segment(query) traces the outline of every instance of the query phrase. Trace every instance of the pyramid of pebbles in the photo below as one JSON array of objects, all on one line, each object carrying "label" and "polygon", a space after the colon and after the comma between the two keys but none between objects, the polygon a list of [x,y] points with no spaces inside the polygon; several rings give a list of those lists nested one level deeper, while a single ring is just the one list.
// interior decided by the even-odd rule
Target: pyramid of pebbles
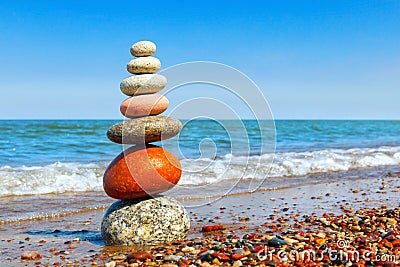
[{"label": "pyramid of pebbles", "polygon": [[134,44],[131,48],[131,54],[135,57],[127,65],[128,72],[135,74],[121,81],[120,88],[122,92],[129,97],[120,105],[120,112],[129,119],[114,125],[107,131],[107,136],[113,143],[133,145],[121,153],[112,161],[104,173],[103,186],[106,193],[111,197],[119,200],[107,210],[102,222],[101,232],[106,245],[149,245],[173,241],[185,238],[190,227],[190,221],[186,211],[182,205],[172,198],[158,195],[170,189],[178,183],[182,173],[180,162],[173,154],[164,148],[149,143],[160,141],[174,137],[181,131],[182,125],[180,121],[170,117],[159,115],[169,107],[169,100],[164,96],[156,93],[166,87],[167,79],[163,76],[155,73],[161,68],[160,60],[152,56],[156,51],[156,45],[149,41],[141,41]]}]

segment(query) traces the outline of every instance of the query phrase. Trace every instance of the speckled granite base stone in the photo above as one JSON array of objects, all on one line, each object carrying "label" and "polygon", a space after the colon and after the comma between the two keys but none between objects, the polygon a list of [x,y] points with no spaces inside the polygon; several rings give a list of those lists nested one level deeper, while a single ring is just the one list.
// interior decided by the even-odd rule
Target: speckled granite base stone
[{"label": "speckled granite base stone", "polygon": [[101,225],[101,233],[106,245],[151,245],[185,239],[190,227],[190,219],[184,207],[177,201],[169,197],[158,197],[154,198],[139,199],[124,201],[120,200],[112,204],[106,212]]}]

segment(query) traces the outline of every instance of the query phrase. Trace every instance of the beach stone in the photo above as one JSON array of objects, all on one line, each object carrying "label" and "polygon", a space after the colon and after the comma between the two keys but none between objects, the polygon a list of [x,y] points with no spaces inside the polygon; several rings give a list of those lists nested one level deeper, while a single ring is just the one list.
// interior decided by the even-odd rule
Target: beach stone
[{"label": "beach stone", "polygon": [[157,74],[144,74],[140,75],[135,75],[124,79],[120,84],[120,89],[124,94],[129,96],[155,93],[160,91],[165,87],[167,83],[167,79],[163,75]]},{"label": "beach stone", "polygon": [[151,245],[185,239],[190,228],[190,220],[186,210],[179,202],[169,197],[163,196],[161,197],[121,201],[114,202],[104,215],[101,226],[101,233],[106,245]]},{"label": "beach stone", "polygon": [[151,253],[147,252],[139,251],[140,252],[135,252],[128,254],[126,258],[129,264],[132,260],[134,262],[135,260],[144,261],[147,259],[152,259],[153,257]]},{"label": "beach stone", "polygon": [[181,258],[180,256],[176,255],[167,255],[163,258],[165,262],[166,261],[171,261],[178,262]]},{"label": "beach stone", "polygon": [[107,267],[115,267],[116,266],[116,262],[114,261],[110,261],[112,262],[105,263],[104,266]]},{"label": "beach stone", "polygon": [[148,95],[142,95],[134,96],[123,101],[120,107],[121,113],[126,117],[130,118],[146,116],[153,115],[157,115],[163,112],[167,109],[169,105],[169,101],[165,96],[158,94],[150,94]]},{"label": "beach stone", "polygon": [[280,239],[276,237],[271,238],[273,239],[268,240],[268,246],[277,247],[281,247],[283,245],[288,245],[288,243],[284,240]]},{"label": "beach stone", "polygon": [[142,117],[124,121],[114,125],[109,129],[107,133],[107,137],[113,142],[120,144],[142,144],[152,142],[156,142],[174,137],[181,131],[182,125],[180,121],[166,116],[150,116],[148,117]]},{"label": "beach stone", "polygon": [[157,146],[148,144],[145,146],[137,145],[129,148],[121,153],[110,163],[105,172],[103,178],[103,186],[105,191],[110,197],[123,200],[140,198],[164,192],[170,189],[177,184],[181,176],[182,172],[181,166],[179,161],[171,152],[164,148]]},{"label": "beach stone", "polygon": [[160,68],[161,64],[159,59],[154,57],[138,57],[128,62],[127,67],[127,71],[133,74],[146,74],[153,73],[157,72]]},{"label": "beach stone", "polygon": [[156,46],[153,42],[149,41],[140,41],[132,45],[130,51],[133,56],[140,57],[149,56],[153,55],[156,51]]},{"label": "beach stone", "polygon": [[41,258],[42,257],[40,253],[35,251],[26,251],[21,254],[21,259],[24,260],[36,260]]}]

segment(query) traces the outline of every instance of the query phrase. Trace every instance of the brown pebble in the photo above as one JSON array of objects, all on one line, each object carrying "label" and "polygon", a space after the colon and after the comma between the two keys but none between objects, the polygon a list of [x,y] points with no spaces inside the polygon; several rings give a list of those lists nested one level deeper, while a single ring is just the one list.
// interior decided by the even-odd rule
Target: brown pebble
[{"label": "brown pebble", "polygon": [[33,251],[26,251],[28,252],[23,252],[21,255],[21,259],[24,260],[36,260],[42,258],[41,254],[39,252]]},{"label": "brown pebble", "polygon": [[144,261],[144,260],[152,258],[152,255],[150,253],[146,252],[135,252],[127,255],[127,260],[129,263],[133,263],[132,259],[133,260]]}]

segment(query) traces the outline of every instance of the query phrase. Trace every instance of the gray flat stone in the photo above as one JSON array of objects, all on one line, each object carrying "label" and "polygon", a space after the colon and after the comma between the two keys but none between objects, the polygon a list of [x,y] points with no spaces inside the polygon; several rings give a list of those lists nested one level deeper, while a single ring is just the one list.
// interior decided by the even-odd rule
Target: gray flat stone
[{"label": "gray flat stone", "polygon": [[190,220],[186,210],[179,202],[172,198],[163,196],[154,198],[130,200],[126,201],[118,201],[112,204],[104,216],[101,226],[101,233],[106,245],[151,245],[185,239],[190,228]]},{"label": "gray flat stone", "polygon": [[181,131],[182,125],[180,121],[176,119],[165,116],[150,116],[146,117],[142,117],[124,121],[114,125],[109,129],[107,133],[107,137],[113,142],[120,144],[141,144],[153,142],[156,142],[174,137]]},{"label": "gray flat stone", "polygon": [[167,79],[163,75],[155,74],[143,74],[141,75],[135,75],[124,79],[120,84],[120,89],[124,94],[129,96],[147,94],[155,93],[160,91],[165,87],[167,83]]}]

